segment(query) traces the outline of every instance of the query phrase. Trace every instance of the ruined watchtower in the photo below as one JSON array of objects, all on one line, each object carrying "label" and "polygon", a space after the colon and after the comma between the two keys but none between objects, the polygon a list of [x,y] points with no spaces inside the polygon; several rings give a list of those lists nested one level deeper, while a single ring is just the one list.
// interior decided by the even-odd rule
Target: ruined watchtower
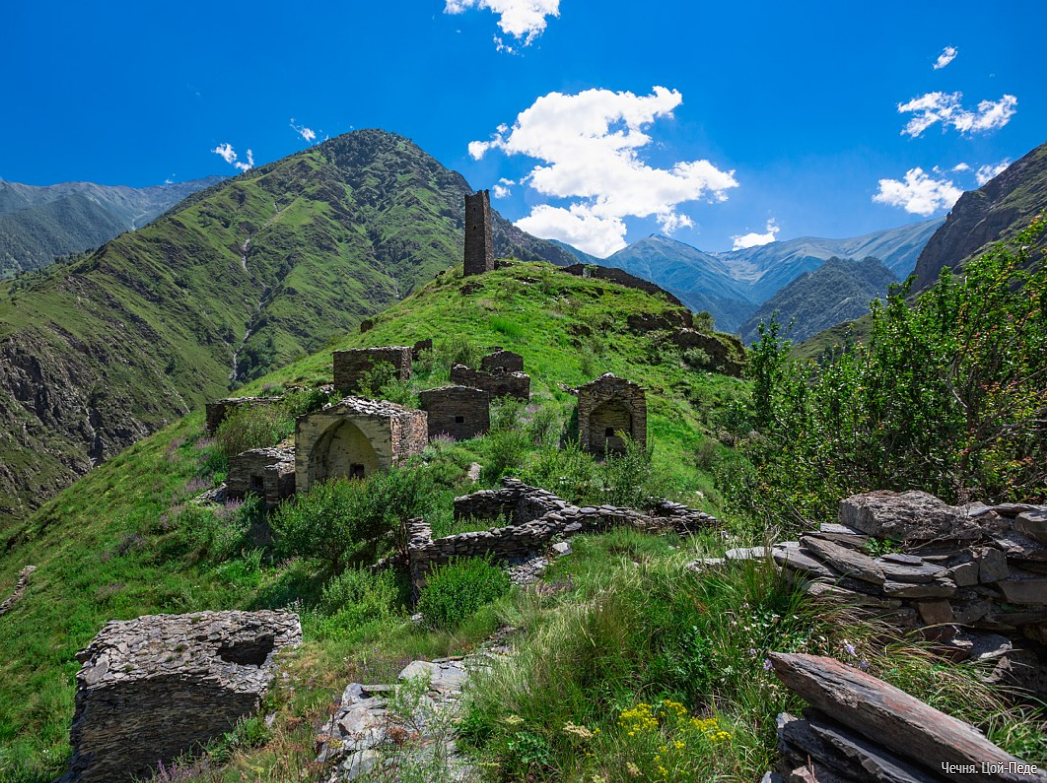
[{"label": "ruined watchtower", "polygon": [[494,270],[494,254],[489,191],[483,190],[471,195],[465,195],[465,237],[464,276],[477,275]]},{"label": "ruined watchtower", "polygon": [[621,453],[625,448],[625,436],[629,437],[646,449],[647,415],[645,392],[639,385],[608,373],[578,389],[578,418],[579,440],[582,447],[596,454]]}]

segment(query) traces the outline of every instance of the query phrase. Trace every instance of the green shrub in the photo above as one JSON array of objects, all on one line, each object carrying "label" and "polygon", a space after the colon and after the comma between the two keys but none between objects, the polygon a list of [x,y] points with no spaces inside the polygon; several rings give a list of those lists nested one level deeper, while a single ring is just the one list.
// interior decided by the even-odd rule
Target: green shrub
[{"label": "green shrub", "polygon": [[493,483],[505,475],[522,467],[525,461],[530,445],[530,440],[525,432],[520,430],[501,430],[491,432],[485,440],[482,468],[483,478],[489,483]]},{"label": "green shrub", "polygon": [[215,432],[214,439],[217,449],[228,458],[251,449],[274,446],[294,434],[294,420],[282,404],[252,406],[235,409],[220,425]]},{"label": "green shrub", "polygon": [[524,403],[520,400],[508,397],[503,397],[491,402],[491,431],[496,432],[518,430],[521,425],[521,421],[524,409]]},{"label": "green shrub", "polygon": [[548,489],[564,499],[576,503],[584,503],[594,496],[594,489],[597,485],[598,466],[590,453],[582,450],[576,440],[570,440],[561,449],[554,445],[548,445],[539,451],[536,460],[521,474],[521,479],[527,483]]},{"label": "green shrub", "polygon": [[560,438],[562,424],[560,410],[552,405],[542,405],[534,413],[528,427],[533,444],[539,447],[551,445],[558,445]]},{"label": "green shrub", "polygon": [[434,351],[436,363],[445,367],[449,370],[454,364],[463,364],[474,369],[479,368],[484,354],[484,348],[463,336],[457,335],[448,339],[434,343]]},{"label": "green shrub", "polygon": [[494,316],[490,318],[491,328],[514,340],[518,340],[523,336],[524,332],[523,327],[509,318],[502,316]]},{"label": "green shrub", "polygon": [[394,572],[389,570],[373,572],[368,569],[347,569],[326,583],[317,609],[324,617],[320,624],[320,636],[342,635],[352,632],[370,622],[389,619],[395,616],[399,600],[399,593]]},{"label": "green shrub", "polygon": [[648,507],[652,498],[659,498],[667,494],[663,481],[652,468],[653,446],[645,450],[637,441],[627,437],[625,453],[608,455],[600,470],[603,487],[603,493],[600,502],[637,509],[643,509]]},{"label": "green shrub", "polygon": [[422,613],[426,627],[436,629],[452,629],[483,606],[493,602],[509,592],[511,585],[508,573],[486,559],[472,558],[453,562],[438,567],[430,573],[426,586],[422,589],[417,608]]}]

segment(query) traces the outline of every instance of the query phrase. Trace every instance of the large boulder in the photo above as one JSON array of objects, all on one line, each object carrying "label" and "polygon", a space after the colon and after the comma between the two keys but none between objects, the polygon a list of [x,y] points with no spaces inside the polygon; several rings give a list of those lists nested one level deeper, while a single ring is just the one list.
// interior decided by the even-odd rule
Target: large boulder
[{"label": "large boulder", "polygon": [[921,491],[909,491],[902,493],[881,490],[852,496],[840,503],[839,520],[843,524],[872,536],[904,541],[957,540],[976,540],[982,536],[984,530],[963,508],[947,504],[934,496]]}]

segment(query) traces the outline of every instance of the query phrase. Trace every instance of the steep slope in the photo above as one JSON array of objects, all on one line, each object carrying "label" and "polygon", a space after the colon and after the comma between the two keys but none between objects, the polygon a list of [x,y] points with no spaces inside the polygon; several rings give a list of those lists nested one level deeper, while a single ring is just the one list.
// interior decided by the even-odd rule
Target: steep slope
[{"label": "steep slope", "polygon": [[[152,613],[283,606],[301,595],[303,572],[295,561],[252,561],[247,550],[229,563],[194,553],[201,531],[189,499],[211,481],[200,410],[95,469],[0,539],[0,595],[6,596],[25,563],[38,566],[30,589],[0,623],[0,778],[4,778],[4,761],[32,757],[43,766],[32,780],[49,781],[64,764],[73,697],[74,657],[107,621]],[[743,381],[693,370],[653,349],[651,338],[629,329],[630,316],[660,317],[678,309],[665,298],[605,281],[574,277],[543,264],[521,263],[464,282],[459,265],[376,318],[373,330],[344,337],[329,348],[245,386],[244,393],[255,393],[274,384],[314,385],[331,381],[332,349],[399,344],[435,336],[438,350],[429,370],[419,369],[423,389],[445,383],[450,359],[463,344],[504,346],[523,355],[532,382],[533,405],[547,406],[565,420],[575,401],[561,386],[577,386],[609,370],[648,388],[648,434],[658,474],[670,482],[694,481],[696,445],[702,441],[702,415],[731,400],[746,387]],[[483,458],[488,442],[463,443],[465,462]]]},{"label": "steep slope", "polygon": [[867,314],[870,300],[885,295],[890,284],[897,282],[897,276],[876,258],[868,257],[859,261],[833,257],[816,269],[793,280],[762,305],[741,327],[742,340],[750,344],[758,338],[758,326],[774,314],[783,326],[784,336],[798,342],[840,323]]},{"label": "steep slope", "polygon": [[[121,236],[75,264],[54,266],[0,288],[0,416],[9,425],[0,430],[0,525],[25,513],[86,470],[206,400],[228,393],[230,386],[320,348],[331,339],[354,330],[363,318],[383,309],[461,258],[465,182],[406,139],[380,131],[359,131],[244,174],[194,196],[146,228]],[[501,255],[566,262],[566,253],[496,218],[496,251]]]},{"label": "steep slope", "polygon": [[1047,142],[1024,156],[977,190],[964,193],[953,207],[944,224],[930,239],[917,261],[915,290],[920,290],[932,284],[938,277],[942,269],[959,267],[991,243],[1009,238],[1028,226],[1033,216],[1047,208]]},{"label": "steep slope", "polygon": [[0,181],[0,279],[47,266],[58,256],[94,248],[124,232],[141,227],[191,194],[222,181],[220,176],[185,182],[141,188],[100,186],[93,183],[64,183],[52,186],[38,187]]}]

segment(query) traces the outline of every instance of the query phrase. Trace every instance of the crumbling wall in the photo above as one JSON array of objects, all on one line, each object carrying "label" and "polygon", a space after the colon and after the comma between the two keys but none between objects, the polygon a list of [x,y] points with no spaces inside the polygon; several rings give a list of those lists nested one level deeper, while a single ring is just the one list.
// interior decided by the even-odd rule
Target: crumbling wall
[{"label": "crumbling wall", "polygon": [[650,294],[659,295],[683,309],[686,313],[687,322],[680,324],[688,327],[692,325],[690,321],[691,313],[677,297],[653,283],[632,275],[620,269],[580,263],[562,268],[562,271],[577,277],[608,280],[624,287],[637,289]]},{"label": "crumbling wall", "polygon": [[461,364],[457,364],[452,367],[450,375],[451,383],[481,389],[490,393],[493,398],[503,397],[507,396],[516,399],[526,401],[530,399],[530,377],[522,372],[496,373],[490,373],[471,369]]},{"label": "crumbling wall", "polygon": [[276,652],[301,643],[299,616],[284,612],[262,611],[258,612],[204,612],[195,614],[148,616],[129,621],[110,622],[76,658],[83,664],[76,677],[75,712],[71,731],[72,757],[65,780],[69,783],[116,783],[149,776],[160,762],[168,764],[185,752],[192,752],[231,729],[240,718],[256,713],[276,673]]},{"label": "crumbling wall", "polygon": [[293,448],[262,448],[247,451],[230,458],[228,474],[226,481],[227,493],[230,497],[241,498],[250,492],[262,496],[270,509],[295,493],[295,454]]},{"label": "crumbling wall", "polygon": [[493,352],[483,357],[481,361],[481,367],[483,371],[490,373],[502,373],[523,372],[524,368],[524,360],[522,356],[516,353],[499,348],[495,348]]},{"label": "crumbling wall", "polygon": [[394,368],[396,379],[409,380],[412,373],[412,348],[405,346],[366,348],[334,352],[333,358],[334,386],[340,393],[353,394],[360,392],[365,377],[380,363],[388,363]]},{"label": "crumbling wall", "polygon": [[219,426],[232,412],[241,408],[251,408],[261,406],[278,404],[282,401],[282,397],[244,397],[220,399],[206,404],[205,408],[206,414],[206,428],[208,432],[213,434]]},{"label": "crumbling wall", "polygon": [[466,440],[484,435],[490,430],[490,393],[479,389],[462,386],[452,386],[422,391],[419,395],[421,408],[428,413],[428,437],[448,436],[458,440]]},{"label": "crumbling wall", "polygon": [[644,390],[638,385],[609,373],[578,388],[578,418],[579,440],[582,447],[598,455],[624,451],[626,436],[646,449],[647,423],[646,397]]}]

